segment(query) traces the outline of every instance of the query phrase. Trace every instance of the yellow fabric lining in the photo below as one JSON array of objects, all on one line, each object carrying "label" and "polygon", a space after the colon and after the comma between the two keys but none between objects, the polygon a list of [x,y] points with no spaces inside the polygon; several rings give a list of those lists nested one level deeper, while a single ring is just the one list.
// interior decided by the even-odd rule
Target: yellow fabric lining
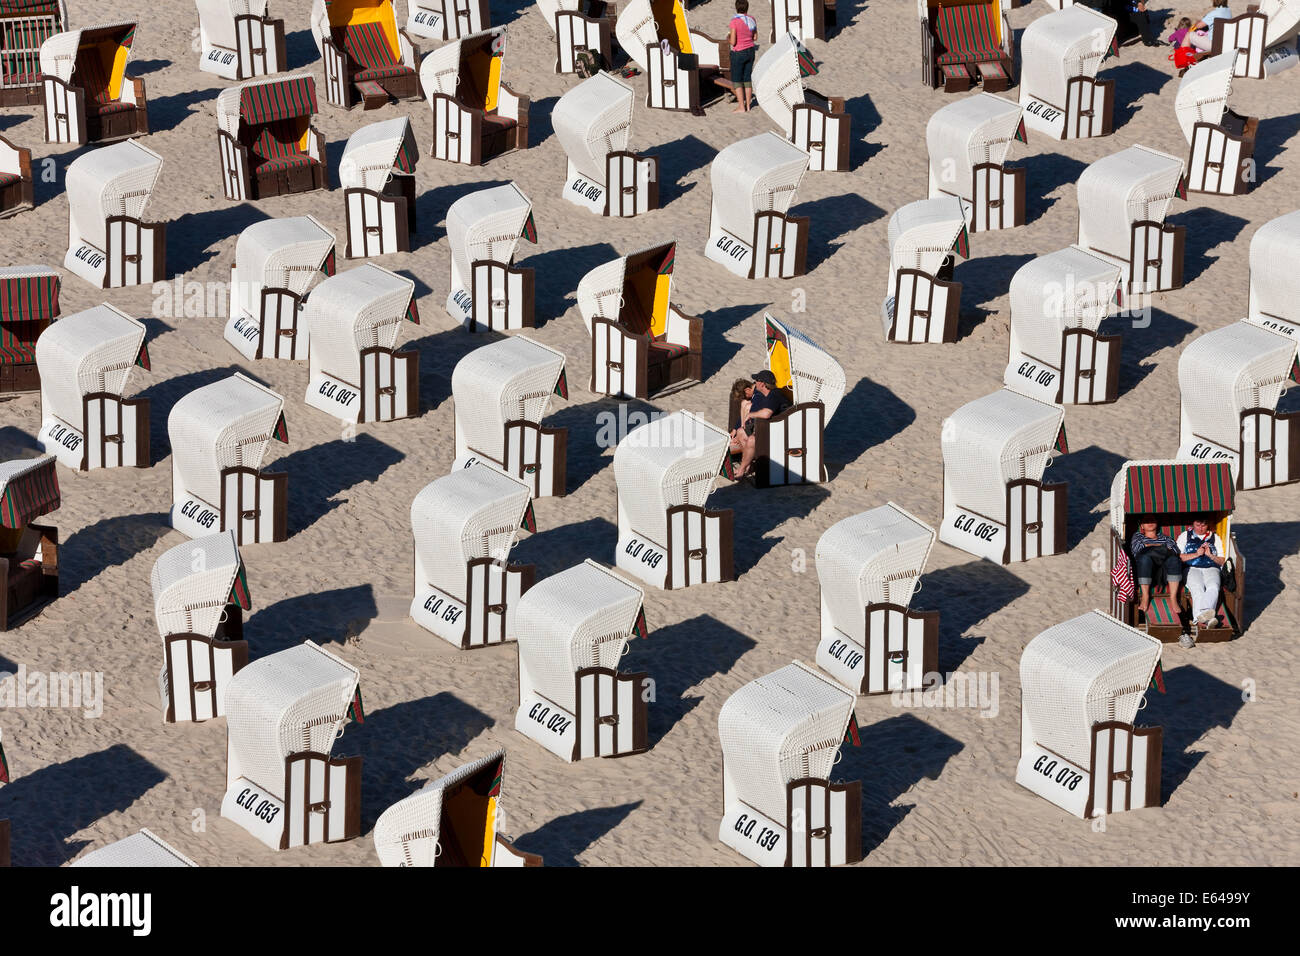
[{"label": "yellow fabric lining", "polygon": [[671,279],[671,275],[656,275],[653,304],[651,332],[654,337],[666,333],[667,315],[669,303],[669,294]]},{"label": "yellow fabric lining", "polygon": [[674,40],[678,50],[682,53],[689,54],[693,52],[684,10],[679,0],[652,0],[651,7],[659,38]]},{"label": "yellow fabric lining", "polygon": [[768,365],[776,380],[777,388],[786,388],[792,386],[792,377],[788,348],[782,343],[778,341],[773,343],[769,350],[768,359]]}]

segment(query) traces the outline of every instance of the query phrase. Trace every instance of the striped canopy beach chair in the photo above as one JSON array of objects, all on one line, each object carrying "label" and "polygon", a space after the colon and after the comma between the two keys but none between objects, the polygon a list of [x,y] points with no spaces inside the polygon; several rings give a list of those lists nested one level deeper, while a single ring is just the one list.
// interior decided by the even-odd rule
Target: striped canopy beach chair
[{"label": "striped canopy beach chair", "polygon": [[787,139],[810,156],[809,169],[813,171],[848,171],[850,160],[851,116],[846,112],[844,97],[828,97],[807,86],[804,77],[816,75],[818,71],[811,55],[794,34],[785,33],[759,57],[753,69],[753,89],[759,104]]},{"label": "striped canopy beach chair", "polygon": [[82,144],[120,139],[150,133],[144,80],[128,76],[126,69],[136,36],[137,23],[120,22],[55,33],[41,44],[39,57],[44,108],[46,142]]},{"label": "striped canopy beach chair", "polygon": [[41,335],[59,315],[60,274],[54,269],[40,265],[0,266],[0,394],[38,390],[41,382],[34,348]]},{"label": "striped canopy beach chair", "polygon": [[1233,17],[1216,20],[1211,24],[1212,36],[1211,54],[1215,56],[1235,50],[1240,54],[1234,68],[1234,76],[1263,79],[1295,66],[1300,60],[1297,50],[1297,34],[1300,29],[1300,4],[1295,0],[1261,0],[1247,5],[1246,12]]},{"label": "striped canopy beach chair", "polygon": [[35,523],[35,519],[59,509],[61,501],[54,456],[14,460],[0,463],[0,631],[12,629],[34,615],[59,596],[58,559],[58,531],[54,526]]},{"label": "striped canopy beach chair", "polygon": [[36,345],[36,359],[41,371],[41,404],[42,422],[37,441],[69,468],[85,470],[120,467],[148,467],[150,455],[150,399],[125,397],[135,367],[150,368],[144,323],[113,306],[106,304],[61,319],[42,335]]},{"label": "striped canopy beach chair", "polygon": [[359,96],[366,110],[382,107],[392,99],[414,98],[420,96],[420,81],[417,71],[419,51],[405,29],[398,27],[392,0],[313,0],[310,16],[312,34],[323,60],[326,99],[333,105],[350,110]]},{"label": "striped canopy beach chair", "polygon": [[512,263],[521,238],[536,245],[537,237],[531,201],[514,182],[469,193],[453,202],[446,214],[447,239],[451,250],[451,291],[446,302],[446,312],[470,331],[513,331],[534,326],[534,269],[516,268]]},{"label": "striped canopy beach chair", "polygon": [[555,73],[560,74],[575,74],[582,63],[596,70],[609,69],[613,66],[611,39],[616,28],[617,18],[617,2],[602,0],[537,0],[535,6],[556,38],[556,54]]},{"label": "striped canopy beach chair", "polygon": [[507,36],[504,28],[498,27],[452,41],[426,56],[420,67],[420,79],[433,115],[433,156],[441,160],[476,166],[495,156],[514,150],[528,148],[529,98],[515,92],[502,81]]},{"label": "striped canopy beach chair", "polygon": [[1239,52],[1231,51],[1202,60],[1192,65],[1181,79],[1175,102],[1175,111],[1182,131],[1189,144],[1186,185],[1189,192],[1228,195],[1243,194],[1252,187],[1257,177],[1253,156],[1258,125],[1257,118],[1240,115],[1227,107]]},{"label": "striped canopy beach chair", "polygon": [[892,342],[925,343],[955,342],[957,337],[962,283],[952,280],[956,256],[969,257],[969,234],[965,208],[956,196],[939,196],[906,204],[891,216],[887,231],[890,253],[886,295],[880,308],[885,339]]},{"label": "striped canopy beach chair", "polygon": [[917,0],[922,29],[922,79],[926,85],[936,89],[942,85],[945,92],[965,92],[977,81],[986,92],[998,92],[1010,86],[1013,67],[1013,39],[1008,17],[1011,0]]},{"label": "striped canopy beach chair", "polygon": [[0,219],[5,219],[34,207],[34,180],[32,172],[32,154],[30,149],[17,146],[0,135]]},{"label": "striped canopy beach chair", "polygon": [[268,0],[196,0],[199,19],[200,70],[232,80],[247,80],[280,72],[287,63],[283,19],[272,19],[268,14]]},{"label": "striped canopy beach chair", "polygon": [[410,237],[417,229],[415,170],[418,159],[418,150],[409,119],[402,117],[363,126],[349,137],[339,164],[339,179],[344,192],[347,229],[346,257],[359,258],[411,251]]},{"label": "striped canopy beach chair", "polygon": [[67,166],[65,181],[69,212],[69,246],[63,266],[98,288],[114,288],[155,283],[166,277],[166,222],[147,222],[143,218],[162,170],[163,157],[133,139],[85,152]]},{"label": "striped canopy beach chair", "polygon": [[408,0],[407,34],[413,37],[441,42],[480,32],[491,27],[491,18],[488,0]]},{"label": "striped canopy beach chair", "polygon": [[43,102],[42,68],[40,62],[40,50],[45,40],[70,28],[66,0],[0,0],[0,107],[35,106]]},{"label": "striped canopy beach chair", "polygon": [[1024,121],[1029,128],[1058,140],[1105,136],[1113,132],[1115,80],[1097,80],[1099,69],[1111,53],[1118,53],[1115,19],[1080,3],[1040,17],[1026,27],[1020,41],[1021,71],[1019,103],[1024,109]]},{"label": "striped canopy beach chair", "polygon": [[565,199],[594,213],[607,216],[631,217],[659,207],[658,157],[629,151],[634,95],[630,85],[609,73],[596,73],[562,94],[552,112],[552,122],[556,135],[567,154],[567,176],[562,194]]},{"label": "striped canopy beach chair", "polygon": [[69,865],[70,867],[103,868],[190,868],[198,866],[193,861],[147,829],[143,829],[137,833],[92,851]]},{"label": "striped canopy beach chair", "polygon": [[929,119],[926,136],[929,153],[929,197],[954,196],[960,199],[972,232],[979,232],[1017,227],[1025,224],[1025,169],[1008,166],[1007,158],[1012,142],[1026,142],[1023,110],[1018,104],[988,93],[978,93],[941,107]]},{"label": "striped canopy beach chair", "polygon": [[224,90],[217,96],[216,107],[223,185],[226,198],[233,201],[256,199],[325,188],[324,139],[311,123],[317,109],[315,81],[305,73],[286,77],[257,80]]}]

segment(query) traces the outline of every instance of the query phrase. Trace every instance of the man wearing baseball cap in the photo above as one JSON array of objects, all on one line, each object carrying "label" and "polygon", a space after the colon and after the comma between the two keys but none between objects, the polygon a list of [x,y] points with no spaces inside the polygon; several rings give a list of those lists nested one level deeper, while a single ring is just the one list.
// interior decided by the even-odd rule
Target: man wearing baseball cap
[{"label": "man wearing baseball cap", "polygon": [[754,457],[756,444],[754,435],[756,419],[769,419],[785,410],[790,405],[784,393],[777,389],[777,380],[770,370],[761,370],[753,375],[753,393],[747,417],[741,423],[744,433],[743,439],[733,443],[731,451],[741,453],[742,459],[736,476],[738,480],[747,477]]}]

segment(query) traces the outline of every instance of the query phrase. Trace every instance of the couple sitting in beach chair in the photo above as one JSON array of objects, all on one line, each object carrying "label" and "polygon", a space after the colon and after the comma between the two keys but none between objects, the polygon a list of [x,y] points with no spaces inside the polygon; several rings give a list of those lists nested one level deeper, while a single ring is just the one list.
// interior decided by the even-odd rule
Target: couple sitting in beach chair
[{"label": "couple sitting in beach chair", "polygon": [[[1139,592],[1138,610],[1145,615],[1149,610],[1153,583],[1162,575],[1172,602],[1177,606],[1184,577],[1190,595],[1193,621],[1200,627],[1217,625],[1217,608],[1220,591],[1220,570],[1229,559],[1220,538],[1215,534],[1207,517],[1199,514],[1176,540],[1161,530],[1157,521],[1143,521],[1131,538],[1129,548],[1133,558]],[[1183,634],[1179,641],[1185,648],[1194,645],[1190,634]]]}]

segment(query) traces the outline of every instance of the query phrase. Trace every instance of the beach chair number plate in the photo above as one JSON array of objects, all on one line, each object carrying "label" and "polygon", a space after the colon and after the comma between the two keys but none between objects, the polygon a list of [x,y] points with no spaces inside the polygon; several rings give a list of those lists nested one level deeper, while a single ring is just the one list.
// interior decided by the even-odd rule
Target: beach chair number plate
[{"label": "beach chair number plate", "polygon": [[266,845],[274,849],[280,848],[285,826],[284,804],[274,796],[265,792],[242,776],[227,792],[222,806],[222,816],[237,822]]},{"label": "beach chair number plate", "polygon": [[208,62],[224,66],[228,66],[234,62],[236,57],[235,52],[218,49],[215,48],[209,51],[206,58]]},{"label": "beach chair number plate", "polygon": [[1026,750],[1020,760],[1017,772],[1017,782],[1081,819],[1092,791],[1089,775],[1063,759],[1035,745]]},{"label": "beach chair number plate", "polygon": [[786,863],[787,850],[783,838],[785,834],[783,828],[742,804],[725,814],[720,828],[722,841],[755,862],[767,866],[782,866]]}]

